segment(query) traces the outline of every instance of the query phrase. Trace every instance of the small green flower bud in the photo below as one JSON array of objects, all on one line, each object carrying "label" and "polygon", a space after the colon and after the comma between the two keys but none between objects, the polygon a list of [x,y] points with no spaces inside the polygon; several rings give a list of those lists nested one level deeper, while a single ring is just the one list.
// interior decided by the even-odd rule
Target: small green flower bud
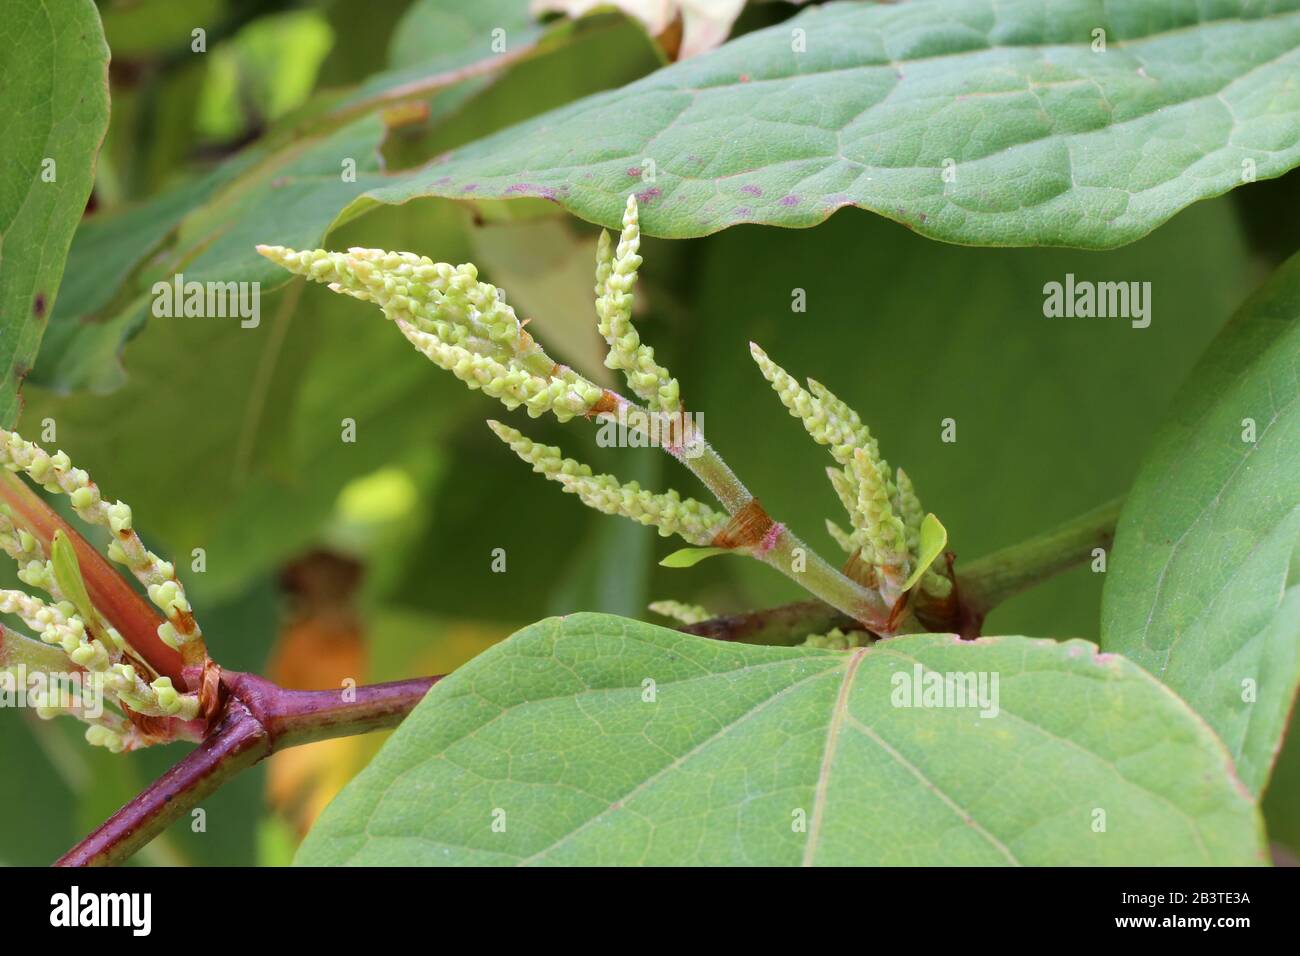
[{"label": "small green flower bud", "polygon": [[107,670],[111,663],[110,655],[102,643],[97,640],[90,640],[82,643],[68,654],[70,659],[80,667],[93,672],[99,672]]},{"label": "small green flower bud", "polygon": [[156,632],[159,638],[166,644],[174,649],[179,649],[185,641],[173,625],[169,622],[165,622],[158,627]]},{"label": "small green flower bud", "polygon": [[17,576],[22,583],[48,592],[52,589],[53,579],[53,573],[48,561],[31,561],[17,572]]},{"label": "small green flower bud", "polygon": [[[33,460],[27,470],[32,479],[39,483],[44,483],[49,476],[51,469],[51,459],[47,456],[41,456]],[[14,470],[18,470],[19,467],[15,463]]]},{"label": "small green flower bud", "polygon": [[165,676],[157,679],[150,685],[156,696],[158,710],[165,716],[176,716],[186,720],[194,719],[198,711],[198,700],[196,695],[190,694],[182,694],[175,689],[170,678]]},{"label": "small green flower bud", "polygon": [[100,725],[92,724],[85,730],[85,740],[92,745],[104,747],[113,753],[121,753],[125,748],[125,740],[121,734]]},{"label": "small green flower bud", "polygon": [[119,501],[107,508],[107,516],[111,530],[117,533],[132,530],[132,512],[130,507],[123,502]]}]

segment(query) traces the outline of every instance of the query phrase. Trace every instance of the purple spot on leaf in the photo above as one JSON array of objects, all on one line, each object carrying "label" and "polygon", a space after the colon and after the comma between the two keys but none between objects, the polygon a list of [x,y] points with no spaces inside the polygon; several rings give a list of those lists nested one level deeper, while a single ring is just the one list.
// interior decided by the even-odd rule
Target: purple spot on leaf
[{"label": "purple spot on leaf", "polygon": [[556,201],[556,190],[551,187],[528,183],[517,183],[510,186],[505,190],[505,194],[510,195],[520,194],[525,195],[534,195],[552,201]]},{"label": "purple spot on leaf", "polygon": [[740,187],[740,192],[757,197],[762,196],[763,192],[761,188],[752,184],[747,184]]}]

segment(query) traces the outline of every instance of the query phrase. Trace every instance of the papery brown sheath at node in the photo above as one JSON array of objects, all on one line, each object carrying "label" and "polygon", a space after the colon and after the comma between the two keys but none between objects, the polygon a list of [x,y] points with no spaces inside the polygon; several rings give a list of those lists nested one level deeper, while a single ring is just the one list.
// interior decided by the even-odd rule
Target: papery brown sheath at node
[{"label": "papery brown sheath at node", "polygon": [[221,667],[210,657],[205,660],[200,679],[199,699],[201,716],[210,723],[219,712],[222,706]]},{"label": "papery brown sheath at node", "polygon": [[756,497],[752,499],[737,511],[731,518],[715,535],[711,542],[714,547],[731,549],[756,547],[762,542],[774,523]]}]

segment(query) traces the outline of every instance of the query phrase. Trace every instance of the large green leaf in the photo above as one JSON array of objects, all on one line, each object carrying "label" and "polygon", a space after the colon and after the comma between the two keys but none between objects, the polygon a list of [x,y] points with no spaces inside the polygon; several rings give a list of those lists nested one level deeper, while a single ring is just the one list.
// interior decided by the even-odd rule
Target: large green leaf
[{"label": "large green leaf", "polygon": [[1300,419],[1300,258],[1297,254],[1244,306],[1214,343],[1174,402],[1172,414],[1147,458],[1120,520],[1110,575],[1104,595],[1102,645],[1130,656],[1178,692],[1210,722],[1232,751],[1245,784],[1258,794],[1277,754],[1300,679]]},{"label": "large green leaf", "polygon": [[[404,202],[415,196],[549,198],[585,218],[610,224],[618,221],[627,192],[637,190],[647,233],[672,237],[695,236],[745,222],[809,227],[847,204],[871,209],[936,239],[984,245],[1036,244],[1110,248],[1140,237],[1193,201],[1225,192],[1252,177],[1277,177],[1300,160],[1300,1],[1217,0],[1198,4],[1152,0],[1110,6],[1090,0],[929,0],[904,4],[842,3],[816,9],[612,92],[599,94],[473,144],[357,201]],[[654,182],[641,180],[646,159],[654,162]],[[1104,53],[1095,49],[1097,30],[1104,31]]]},{"label": "large green leaf", "polygon": [[[950,635],[909,636],[849,653],[725,644],[617,617],[581,614],[540,622],[485,653],[434,688],[374,760],[326,811],[298,854],[303,864],[987,864],[1252,863],[1261,860],[1260,829],[1252,801],[1235,780],[1224,747],[1182,702],[1135,666],[1079,640],[1063,644],[1009,636],[963,643]],[[902,707],[901,688],[917,675],[983,674],[993,707]]]},{"label": "large green leaf", "polygon": [[12,428],[19,409],[17,390],[33,364],[45,324],[54,305],[71,238],[93,187],[96,155],[107,128],[109,105],[107,78],[108,50],[95,6],[88,0],[0,0],[0,84],[4,106],[0,127],[0,293],[0,424]]}]

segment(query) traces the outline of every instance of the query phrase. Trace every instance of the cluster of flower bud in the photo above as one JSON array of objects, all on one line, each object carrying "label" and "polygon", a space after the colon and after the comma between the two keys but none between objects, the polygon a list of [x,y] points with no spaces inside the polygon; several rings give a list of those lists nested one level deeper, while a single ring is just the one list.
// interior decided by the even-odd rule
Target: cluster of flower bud
[{"label": "cluster of flower bud", "polygon": [[[131,507],[122,501],[108,502],[101,497],[99,489],[84,470],[73,467],[67,455],[61,450],[52,455],[13,432],[0,430],[0,464],[14,472],[23,472],[49,492],[67,494],[76,514],[87,523],[108,529],[113,534],[106,553],[110,559],[127,567],[146,589],[151,599],[168,619],[158,630],[159,637],[174,648],[192,644],[202,650],[202,633],[192,614],[173,565],[147,549],[132,526],[133,518]],[[34,558],[23,564],[24,582],[51,592],[48,568],[33,566]]]},{"label": "cluster of flower bud", "polygon": [[[799,419],[813,440],[828,447],[839,467],[827,468],[830,481],[851,521],[852,531],[846,532],[833,522],[826,522],[830,535],[849,555],[856,555],[872,584],[891,602],[897,599],[919,555],[920,531],[925,512],[905,471],[893,471],[880,453],[878,442],[852,409],[821,383],[809,378],[807,389],[755,344],[751,343],[751,353],[758,367],[791,415]],[[944,594],[950,589],[950,581],[928,568],[919,585],[928,592]]]},{"label": "cluster of flower bud", "polygon": [[533,418],[551,411],[562,421],[591,413],[602,399],[604,390],[575,372],[553,361],[527,332],[500,289],[479,280],[474,264],[454,266],[409,253],[357,248],[342,252],[319,250],[297,251],[278,246],[257,246],[262,255],[294,273],[328,285],[329,289],[378,305],[422,354],[469,386],[501,401],[510,410],[522,405]]},{"label": "cluster of flower bud", "polygon": [[[526,331],[499,289],[480,281],[474,265],[453,266],[410,253],[354,248],[344,252],[298,251],[278,246],[258,246],[259,253],[291,272],[328,285],[330,289],[377,305],[421,353],[468,385],[534,417],[550,412],[562,421],[578,416],[609,415],[629,403],[550,359]],[[883,459],[877,441],[856,413],[821,383],[810,379],[805,388],[752,343],[751,354],[783,403],[817,442],[826,446],[839,467],[831,470],[832,480],[850,518],[851,531],[829,525],[832,535],[849,553],[857,584],[876,589],[890,605],[900,597],[919,554],[922,509],[910,482]],[[597,244],[595,284],[597,327],[609,347],[605,365],[624,374],[632,393],[652,411],[680,413],[679,382],[659,363],[632,323],[634,292],[641,264],[639,215],[636,196],[628,196],[617,244],[602,230]],[[591,469],[494,422],[492,427],[527,463],[596,510],[628,517],[700,545],[710,544],[730,518],[674,491],[656,494]],[[943,592],[951,583],[930,569],[921,578],[921,588]]]},{"label": "cluster of flower bud", "polygon": [[[52,556],[8,505],[0,507],[0,548],[18,563],[18,580],[51,596],[48,602],[18,590],[0,590],[0,613],[17,617],[48,647],[60,651],[72,670],[95,676],[99,688],[120,706],[149,717],[196,718],[201,707],[197,694],[179,692],[168,676],[141,675],[140,665],[121,635],[89,600],[72,546],[55,531]],[[62,450],[52,455],[13,432],[0,430],[0,463],[13,472],[22,472],[48,492],[66,494],[79,517],[112,533],[107,556],[131,569],[167,619],[158,629],[159,637],[173,647],[196,646],[203,654],[201,635],[173,566],[146,549],[132,526],[132,511],[126,503],[105,501],[86,472],[73,466]],[[87,741],[117,751],[149,743],[124,716],[108,711],[89,715],[82,706],[53,699],[37,708],[44,717],[67,713],[88,722]],[[6,644],[21,647],[24,637],[6,632]],[[47,657],[41,660],[40,670],[51,673],[55,663]]]}]

